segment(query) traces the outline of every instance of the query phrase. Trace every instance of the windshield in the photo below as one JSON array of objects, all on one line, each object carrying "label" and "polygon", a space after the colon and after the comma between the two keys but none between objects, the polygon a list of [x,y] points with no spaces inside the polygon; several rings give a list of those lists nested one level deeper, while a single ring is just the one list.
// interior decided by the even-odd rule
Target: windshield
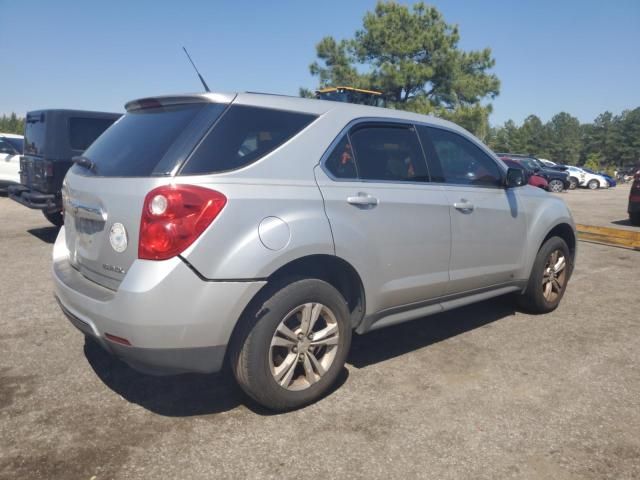
[{"label": "windshield", "polygon": [[538,162],[533,159],[529,158],[520,158],[518,159],[527,169],[531,170],[535,170],[540,169],[540,164],[539,166]]},{"label": "windshield", "polygon": [[14,147],[19,153],[23,153],[24,141],[22,138],[8,137],[3,137],[3,139]]},{"label": "windshield", "polygon": [[[86,150],[84,156],[93,162],[95,174],[99,176],[118,177],[129,177],[159,175],[167,175],[172,171],[178,158],[173,158],[173,162],[163,160],[171,147],[200,113],[207,108],[214,110],[213,118],[208,118],[209,123],[215,120],[224,109],[225,105],[218,104],[196,103],[148,108],[128,112],[115,123]],[[185,155],[183,147],[179,155]],[[75,169],[81,168],[75,165]]]}]

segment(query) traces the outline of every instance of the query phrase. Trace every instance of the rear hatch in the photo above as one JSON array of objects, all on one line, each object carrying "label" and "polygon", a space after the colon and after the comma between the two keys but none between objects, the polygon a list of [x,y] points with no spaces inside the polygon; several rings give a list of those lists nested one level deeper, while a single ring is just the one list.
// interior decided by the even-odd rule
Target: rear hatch
[{"label": "rear hatch", "polygon": [[[204,97],[185,97],[166,99],[150,99],[129,104],[127,113],[98,139],[83,155],[87,160],[84,167],[76,163],[69,171],[62,191],[64,204],[66,241],[72,265],[86,277],[103,286],[115,290],[138,255],[138,241],[143,203],[147,193],[158,186],[170,183],[177,169],[226,107],[225,103],[213,103]],[[109,234],[114,229],[124,229],[127,241],[124,251],[121,244],[116,252]]]}]

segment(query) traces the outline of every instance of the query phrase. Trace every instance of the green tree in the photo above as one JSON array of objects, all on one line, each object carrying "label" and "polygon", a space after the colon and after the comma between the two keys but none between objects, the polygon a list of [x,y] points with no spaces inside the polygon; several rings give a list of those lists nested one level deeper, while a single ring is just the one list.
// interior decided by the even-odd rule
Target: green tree
[{"label": "green tree", "polygon": [[12,113],[8,116],[4,114],[0,117],[0,133],[24,134],[24,118],[18,117],[16,113]]},{"label": "green tree", "polygon": [[549,130],[536,115],[529,115],[525,120],[519,130],[519,134],[521,151],[530,154],[540,157],[546,157],[551,156],[549,148],[550,139]]},{"label": "green tree", "polygon": [[310,65],[311,74],[318,77],[321,87],[344,85],[381,90],[389,107],[436,115],[455,120],[482,137],[488,134],[488,117],[492,107],[486,102],[498,96],[500,83],[497,77],[488,71],[496,64],[490,50],[464,51],[459,48],[460,37],[458,27],[447,23],[437,9],[420,2],[410,7],[393,2],[379,1],[373,12],[365,13],[362,29],[356,31],[353,38],[338,41],[331,37],[324,37],[316,47],[318,60]]},{"label": "green tree", "polygon": [[582,145],[582,136],[580,123],[578,119],[565,112],[561,112],[553,116],[548,125],[549,133],[549,153],[553,160],[560,163],[569,164],[576,164],[580,158],[580,154]]}]

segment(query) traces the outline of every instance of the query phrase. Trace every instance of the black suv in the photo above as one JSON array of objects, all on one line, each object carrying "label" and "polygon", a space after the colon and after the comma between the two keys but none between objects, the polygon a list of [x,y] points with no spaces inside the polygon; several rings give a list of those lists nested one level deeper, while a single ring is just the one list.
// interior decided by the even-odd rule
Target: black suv
[{"label": "black suv", "polygon": [[565,167],[555,168],[549,167],[533,156],[528,155],[505,153],[496,153],[501,158],[508,158],[516,160],[523,164],[527,169],[544,178],[548,181],[548,190],[557,193],[569,189],[571,184],[568,172],[560,169]]},{"label": "black suv", "polygon": [[33,209],[40,209],[48,220],[58,227],[63,224],[61,189],[64,178],[72,163],[72,158],[81,155],[95,139],[99,136],[121,116],[120,114],[77,110],[40,110],[27,113],[25,124],[24,153],[20,161],[20,180],[21,184],[9,187],[9,196],[19,203]]}]

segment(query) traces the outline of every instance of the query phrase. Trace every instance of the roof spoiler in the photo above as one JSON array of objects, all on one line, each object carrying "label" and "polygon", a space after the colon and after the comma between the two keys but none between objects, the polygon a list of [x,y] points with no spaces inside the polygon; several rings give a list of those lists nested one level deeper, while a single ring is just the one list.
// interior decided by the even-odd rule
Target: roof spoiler
[{"label": "roof spoiler", "polygon": [[237,94],[204,93],[204,94],[150,97],[134,100],[126,103],[125,108],[127,112],[137,111],[146,109],[188,104],[207,103],[231,103]]}]

